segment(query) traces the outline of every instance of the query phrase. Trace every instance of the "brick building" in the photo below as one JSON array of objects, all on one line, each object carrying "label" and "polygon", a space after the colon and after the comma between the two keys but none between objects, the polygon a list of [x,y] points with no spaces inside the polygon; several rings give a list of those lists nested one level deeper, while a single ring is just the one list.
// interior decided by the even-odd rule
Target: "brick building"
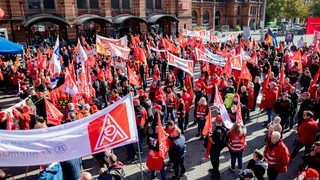
[{"label": "brick building", "polygon": [[79,35],[90,36],[96,33],[106,36],[118,37],[128,33],[146,33],[149,31],[173,34],[180,31],[184,28],[190,29],[194,26],[199,26],[212,27],[214,22],[213,10],[216,4],[215,23],[217,27],[227,24],[231,27],[237,25],[254,27],[252,26],[261,19],[262,0],[205,0],[199,1],[191,0],[0,0],[0,7],[6,12],[0,23],[0,28],[5,28],[8,33],[9,39],[18,42],[23,42],[31,44],[36,44],[45,41],[53,41],[57,34],[63,39],[67,41],[75,41]]}]

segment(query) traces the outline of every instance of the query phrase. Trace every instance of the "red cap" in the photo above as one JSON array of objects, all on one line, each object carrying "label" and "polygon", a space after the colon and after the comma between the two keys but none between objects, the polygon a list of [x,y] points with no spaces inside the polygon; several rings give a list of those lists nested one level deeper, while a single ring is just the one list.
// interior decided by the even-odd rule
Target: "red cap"
[{"label": "red cap", "polygon": [[43,92],[40,92],[40,90],[37,94],[37,95],[42,97],[43,96]]},{"label": "red cap", "polygon": [[139,94],[143,94],[144,92],[144,90],[143,89],[139,89],[138,92]]},{"label": "red cap", "polygon": [[24,84],[22,87],[21,85],[21,90],[23,90],[23,91],[27,89],[27,88]]},{"label": "red cap", "polygon": [[171,93],[172,91],[173,90],[169,87],[166,89],[168,93]]},{"label": "red cap", "polygon": [[233,98],[236,99],[240,98],[239,97],[238,93],[237,95],[236,93]]},{"label": "red cap", "polygon": [[157,81],[158,79],[158,77],[154,75],[152,78],[153,81]]},{"label": "red cap", "polygon": [[303,174],[305,178],[319,178],[319,174],[316,170],[312,168],[308,168],[305,172],[301,173]]},{"label": "red cap", "polygon": [[196,83],[196,87],[197,87],[201,88],[201,84],[200,83]]},{"label": "red cap", "polygon": [[30,111],[31,109],[29,105],[25,105],[27,106],[23,106],[22,110],[23,108],[23,111]]},{"label": "red cap", "polygon": [[6,112],[0,112],[0,118],[4,118],[6,114],[4,113]]},{"label": "red cap", "polygon": [[162,110],[162,109],[161,105],[157,105],[153,107],[156,109]]},{"label": "red cap", "polygon": [[148,96],[147,92],[146,94],[145,92],[142,96],[143,98],[147,98]]},{"label": "red cap", "polygon": [[163,96],[162,95],[158,95],[157,97],[156,95],[156,99],[161,100],[163,100]]},{"label": "red cap", "polygon": [[140,103],[139,99],[134,99],[133,103],[135,106],[140,105]]},{"label": "red cap", "polygon": [[223,122],[221,121],[223,120],[221,115],[217,115],[215,121],[219,122]]},{"label": "red cap", "polygon": [[94,105],[90,107],[92,114],[98,112],[99,111],[96,105]]}]

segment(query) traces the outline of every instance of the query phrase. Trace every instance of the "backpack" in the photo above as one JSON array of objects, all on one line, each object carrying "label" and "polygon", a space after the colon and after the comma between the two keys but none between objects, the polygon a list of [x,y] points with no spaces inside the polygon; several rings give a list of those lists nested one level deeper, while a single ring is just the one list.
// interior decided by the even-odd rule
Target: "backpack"
[{"label": "backpack", "polygon": [[229,137],[228,134],[227,129],[224,127],[220,127],[222,128],[217,130],[217,131],[220,135],[220,142],[223,147],[226,147],[228,142]]}]

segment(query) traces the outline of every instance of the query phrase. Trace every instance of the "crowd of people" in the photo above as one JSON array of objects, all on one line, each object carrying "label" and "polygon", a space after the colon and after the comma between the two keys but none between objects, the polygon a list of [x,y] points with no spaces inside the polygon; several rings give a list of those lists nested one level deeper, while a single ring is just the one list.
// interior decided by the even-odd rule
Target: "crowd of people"
[{"label": "crowd of people", "polygon": [[[12,85],[8,90],[17,91],[22,99],[28,98],[24,107],[14,107],[12,113],[17,120],[17,125],[21,131],[36,128],[46,128],[55,126],[47,121],[45,99],[53,103],[64,115],[61,124],[79,120],[109,106],[127,94],[132,93],[134,97],[134,107],[139,143],[138,149],[132,144],[126,145],[127,155],[127,163],[137,162],[137,154],[142,152],[144,148],[143,143],[146,139],[149,156],[151,152],[159,152],[158,132],[159,118],[169,140],[169,160],[166,165],[163,159],[155,164],[151,161],[146,163],[150,170],[152,179],[157,178],[156,171],[160,171],[161,179],[167,179],[166,172],[172,163],[174,174],[173,179],[180,179],[187,170],[184,163],[185,159],[185,144],[186,140],[184,136],[190,126],[197,126],[197,137],[205,142],[205,147],[210,146],[208,154],[213,168],[211,172],[212,179],[220,179],[219,162],[220,153],[224,148],[228,148],[231,157],[229,171],[234,172],[238,169],[240,179],[263,179],[265,172],[270,180],[276,180],[279,173],[287,172],[287,167],[290,160],[295,158],[301,148],[305,147],[302,169],[305,179],[309,178],[318,179],[320,170],[320,135],[317,134],[320,114],[319,61],[319,52],[314,50],[318,43],[309,45],[305,43],[298,47],[294,44],[287,46],[281,42],[279,47],[275,47],[267,42],[258,42],[247,40],[240,36],[239,40],[232,39],[225,42],[210,42],[203,44],[200,38],[191,38],[183,44],[181,38],[163,37],[156,35],[142,35],[128,36],[128,45],[131,50],[129,58],[125,59],[104,54],[97,54],[88,58],[86,64],[90,72],[91,80],[88,84],[90,94],[82,94],[72,97],[58,89],[64,86],[66,70],[77,71],[78,65],[76,61],[77,51],[75,46],[60,47],[62,73],[57,83],[53,85],[51,81],[53,73],[49,67],[53,47],[40,47],[36,50],[27,48],[22,59],[14,57],[2,57],[0,63],[0,82],[2,86]],[[250,113],[256,110],[266,112],[268,117],[263,128],[269,128],[265,140],[266,145],[263,151],[256,149],[247,167],[243,167],[242,156],[247,146],[245,125],[250,119]],[[239,70],[228,70],[223,67],[196,59],[195,48],[202,48],[222,56],[232,51],[236,54],[246,53],[250,57],[256,57],[254,62],[244,60],[253,79],[241,79]],[[90,179],[91,175],[86,172],[81,174],[82,160],[80,158],[67,161],[48,164],[40,167],[39,179],[44,179],[52,172],[46,169],[57,169],[60,173],[54,173],[55,176],[62,176],[66,179]],[[123,179],[125,175],[122,164],[114,153],[109,151],[92,155],[101,166],[99,179]],[[162,39],[166,39],[179,49],[174,54],[183,59],[193,60],[201,74],[198,80],[177,67],[168,65],[166,53],[160,50],[166,49]],[[230,130],[223,125],[225,120],[218,109],[215,113],[213,127],[208,133],[202,134],[209,115],[211,119],[211,108],[215,100],[217,93],[221,96],[233,125]],[[290,155],[287,147],[282,138],[284,133],[296,128],[298,136],[293,150]],[[133,69],[140,78],[141,86],[133,85],[128,76],[128,68]],[[298,51],[302,54],[301,66],[291,62],[290,58]],[[7,114],[0,112],[0,129],[7,129]],[[133,50],[138,46],[144,49],[146,59],[141,60]],[[82,39],[83,46],[89,50],[93,48],[95,44],[89,44]],[[238,100],[241,104],[241,122],[238,118]],[[45,65],[39,63],[39,58],[44,59]],[[59,99],[64,99],[64,104],[60,103]]]}]

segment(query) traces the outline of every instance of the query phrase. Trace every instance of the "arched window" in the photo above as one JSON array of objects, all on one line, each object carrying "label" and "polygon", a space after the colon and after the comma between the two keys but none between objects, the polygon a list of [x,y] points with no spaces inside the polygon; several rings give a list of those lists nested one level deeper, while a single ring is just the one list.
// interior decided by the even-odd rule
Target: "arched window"
[{"label": "arched window", "polygon": [[207,11],[205,11],[203,15],[203,25],[204,27],[208,27],[209,25],[209,12]]},{"label": "arched window", "polygon": [[197,26],[197,12],[196,11],[192,11],[192,26]]},{"label": "arched window", "polygon": [[221,16],[220,11],[216,11],[215,14],[215,26],[221,25],[220,24],[220,18]]}]

